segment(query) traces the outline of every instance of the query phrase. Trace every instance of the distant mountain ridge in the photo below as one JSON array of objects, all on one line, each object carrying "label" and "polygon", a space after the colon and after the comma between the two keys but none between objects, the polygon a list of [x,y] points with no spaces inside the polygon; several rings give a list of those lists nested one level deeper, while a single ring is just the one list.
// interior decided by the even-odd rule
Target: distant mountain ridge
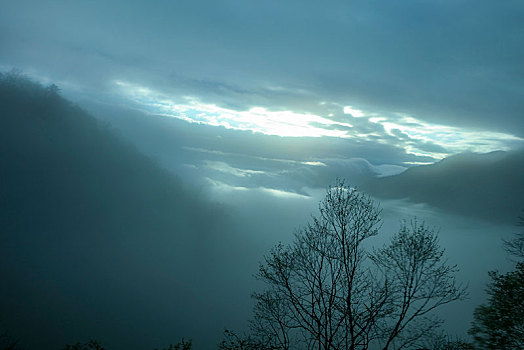
[{"label": "distant mountain ridge", "polygon": [[433,164],[413,167],[398,175],[380,178],[371,179],[362,184],[362,188],[369,193],[380,198],[406,198],[414,202],[428,204],[448,212],[482,219],[499,223],[514,224],[524,205],[524,150],[510,152],[498,151],[484,154],[472,153],[464,153],[451,156]]}]

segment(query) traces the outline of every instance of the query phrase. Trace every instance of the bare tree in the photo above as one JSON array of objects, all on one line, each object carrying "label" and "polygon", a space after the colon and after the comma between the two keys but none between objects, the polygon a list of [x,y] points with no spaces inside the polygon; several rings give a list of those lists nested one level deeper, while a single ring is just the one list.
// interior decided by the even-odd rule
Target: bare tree
[{"label": "bare tree", "polygon": [[388,300],[386,304],[390,311],[387,316],[378,323],[383,341],[382,349],[388,349],[392,345],[397,349],[409,347],[417,340],[438,326],[441,321],[432,314],[433,310],[445,304],[462,299],[466,296],[465,288],[457,284],[454,276],[457,266],[449,266],[443,256],[445,251],[439,248],[437,235],[435,231],[413,220],[409,225],[404,221],[399,231],[391,240],[389,245],[381,249],[373,255],[373,260],[388,278]]},{"label": "bare tree", "polygon": [[[369,197],[348,186],[343,181],[339,181],[329,189],[319,206],[320,214],[304,227],[296,232],[294,243],[288,246],[277,245],[262,263],[257,277],[267,285],[265,292],[253,294],[256,301],[251,328],[254,334],[274,349],[365,349],[378,346],[384,349],[408,347],[414,340],[421,338],[424,329],[435,326],[435,321],[428,317],[432,310],[441,305],[464,297],[464,289],[457,287],[453,275],[455,267],[447,267],[437,243],[436,234],[422,225],[403,226],[390,245],[371,254],[365,247],[365,240],[378,234],[381,224],[380,209]],[[417,322],[418,328],[408,326]]]}]

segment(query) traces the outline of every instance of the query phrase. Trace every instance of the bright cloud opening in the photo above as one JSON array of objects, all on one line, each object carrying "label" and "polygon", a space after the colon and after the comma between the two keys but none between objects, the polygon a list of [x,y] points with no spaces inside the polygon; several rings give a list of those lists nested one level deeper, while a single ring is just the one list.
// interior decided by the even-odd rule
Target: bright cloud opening
[{"label": "bright cloud opening", "polygon": [[[381,124],[389,135],[395,137],[399,137],[399,133],[405,135],[408,139],[405,147],[408,153],[423,156],[430,156],[434,158],[443,158],[448,155],[468,151],[485,153],[497,150],[509,150],[511,144],[524,142],[524,139],[509,134],[487,131],[471,131],[455,127],[426,123],[410,116],[402,115],[398,115],[398,119],[378,118],[369,121],[376,123]],[[421,149],[421,144],[429,144],[437,147],[441,147],[443,151],[427,150]]]},{"label": "bright cloud opening", "polygon": [[306,199],[310,199],[313,197],[306,195],[272,188],[264,187],[253,187],[249,188],[247,187],[230,185],[223,182],[219,181],[209,178],[204,178],[213,190],[221,193],[242,192],[256,192],[284,199],[297,199],[302,200]]},{"label": "bright cloud opening", "polygon": [[360,110],[356,109],[351,106],[345,106],[343,109],[344,114],[348,114],[356,118],[360,118],[365,116],[365,114]]},{"label": "bright cloud opening", "polygon": [[[361,119],[356,126],[344,121],[335,120],[332,110],[326,110],[325,117],[311,113],[300,113],[289,110],[274,111],[264,107],[254,107],[248,110],[236,110],[219,106],[215,104],[202,102],[199,98],[191,96],[172,97],[146,87],[121,81],[115,81],[121,94],[149,112],[176,118],[191,122],[224,127],[229,129],[246,130],[258,133],[288,137],[320,137],[324,136],[351,139],[361,142],[375,142],[403,147],[410,154],[437,159],[441,159],[451,154],[470,151],[483,153],[498,150],[509,150],[517,144],[522,145],[524,139],[509,134],[486,131],[473,131],[455,127],[427,123],[405,114],[393,114],[381,115],[365,112],[350,106],[340,106],[344,114]],[[383,128],[376,128],[377,123]]]},{"label": "bright cloud opening", "polygon": [[[186,96],[177,101],[169,98],[160,93],[141,86],[120,81],[115,81],[116,85],[120,87],[126,96],[141,105],[148,108],[150,112],[162,114],[192,122],[200,123],[240,130],[248,130],[265,134],[289,137],[319,137],[323,136],[338,137],[348,137],[347,129],[353,126],[348,123],[337,122],[317,115],[306,113],[299,113],[291,111],[271,111],[263,107],[255,107],[243,112],[218,106],[214,104],[204,103],[193,97]],[[337,130],[337,126],[343,127]]]},{"label": "bright cloud opening", "polygon": [[224,162],[218,161],[204,161],[207,168],[224,173],[225,173],[239,177],[248,177],[250,176],[264,174],[264,171],[245,169],[235,168]]}]

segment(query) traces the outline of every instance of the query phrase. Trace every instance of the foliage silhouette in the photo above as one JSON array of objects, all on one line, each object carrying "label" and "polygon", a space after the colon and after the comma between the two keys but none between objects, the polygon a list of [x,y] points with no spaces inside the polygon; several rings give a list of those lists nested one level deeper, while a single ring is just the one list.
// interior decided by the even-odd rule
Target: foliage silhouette
[{"label": "foliage silhouette", "polygon": [[106,350],[102,347],[101,343],[95,340],[90,340],[86,343],[82,343],[78,342],[74,344],[70,345],[66,345],[63,350]]},{"label": "foliage silhouette", "polygon": [[0,337],[0,350],[23,350],[23,349],[20,345],[18,340],[13,339],[6,331],[5,333],[1,334]]},{"label": "foliage silhouette", "polygon": [[230,330],[224,330],[223,339],[218,347],[221,350],[277,350],[281,347],[261,342],[259,338],[248,335],[240,335]]},{"label": "foliage silhouette", "polygon": [[[64,350],[106,350],[102,347],[101,343],[95,340],[91,340],[86,343],[82,343],[78,342],[74,344],[65,346]],[[159,349],[154,349],[157,350],[192,350],[192,340],[187,341],[183,339],[181,341],[175,344],[170,344],[167,348]]]},{"label": "foliage silhouette", "polygon": [[486,349],[515,350],[524,348],[524,262],[519,262],[516,267],[516,270],[504,274],[500,274],[494,271],[490,272],[492,280],[487,289],[489,297],[487,304],[482,305],[476,308],[474,314],[474,320],[471,328],[469,332],[473,337],[477,345],[482,349]]},{"label": "foliage silhouette", "polygon": [[191,340],[187,341],[183,339],[181,341],[173,345],[174,344],[170,344],[167,348],[159,349],[154,349],[157,350],[191,350],[192,348],[192,342]]},{"label": "foliage silhouette", "polygon": [[462,339],[458,338],[454,338],[450,337],[447,333],[436,330],[428,331],[428,335],[419,341],[415,346],[415,350],[475,350],[474,345]]},{"label": "foliage silhouette", "polygon": [[[509,255],[521,260],[517,264],[515,270],[502,275],[496,271],[489,272],[492,282],[487,286],[488,299],[487,303],[477,307],[474,312],[474,320],[469,332],[473,337],[477,346],[482,349],[500,349],[515,350],[524,348],[524,260],[524,231],[516,232],[512,239],[504,241],[504,246]],[[524,226],[524,215],[519,218],[518,226]]]}]

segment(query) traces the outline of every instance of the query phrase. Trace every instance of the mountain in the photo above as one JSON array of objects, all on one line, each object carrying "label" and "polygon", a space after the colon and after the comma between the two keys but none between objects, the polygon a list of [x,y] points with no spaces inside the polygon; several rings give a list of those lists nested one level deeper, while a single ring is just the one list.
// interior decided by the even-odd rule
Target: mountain
[{"label": "mountain", "polygon": [[217,321],[215,316],[201,317],[212,310],[221,313],[215,301],[230,297],[221,295],[216,269],[226,269],[234,254],[230,248],[229,220],[225,209],[207,199],[197,190],[187,187],[172,174],[125,142],[107,125],[102,125],[81,109],[61,97],[56,86],[44,87],[16,73],[0,74],[0,334],[6,331],[28,348],[49,349],[61,348],[67,343],[98,338],[108,347],[132,349],[151,348],[177,341],[183,336],[212,333]]},{"label": "mountain", "polygon": [[372,179],[363,184],[361,188],[373,195],[380,198],[406,198],[417,203],[426,203],[448,212],[482,219],[500,223],[515,224],[518,216],[524,207],[524,150],[507,152],[500,151],[483,154],[471,153],[458,154],[444,159],[434,164],[413,167],[398,175]]}]

